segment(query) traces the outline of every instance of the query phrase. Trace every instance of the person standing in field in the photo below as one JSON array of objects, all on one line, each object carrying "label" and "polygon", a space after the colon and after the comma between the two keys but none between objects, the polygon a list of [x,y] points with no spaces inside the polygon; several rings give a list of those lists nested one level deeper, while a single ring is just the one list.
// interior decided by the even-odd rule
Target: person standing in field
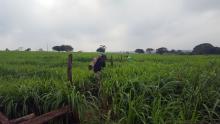
[{"label": "person standing in field", "polygon": [[106,66],[106,62],[105,62],[107,58],[105,54],[102,53],[102,54],[95,58],[93,60],[89,65],[89,70],[93,70],[94,72],[95,73],[100,72],[102,69],[103,68]]}]

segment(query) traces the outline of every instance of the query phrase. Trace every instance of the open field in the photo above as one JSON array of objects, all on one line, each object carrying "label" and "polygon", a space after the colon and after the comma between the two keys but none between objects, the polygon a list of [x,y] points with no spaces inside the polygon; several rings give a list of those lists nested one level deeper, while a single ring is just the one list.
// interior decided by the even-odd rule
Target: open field
[{"label": "open field", "polygon": [[[161,123],[203,123],[207,122],[214,123],[219,122],[220,116],[220,56],[198,56],[158,55],[134,54],[128,55],[132,58],[128,61],[124,55],[116,54],[112,54],[114,61],[113,67],[108,61],[106,68],[101,73],[99,78],[88,69],[88,65],[92,58],[98,55],[95,53],[73,53],[73,84],[67,81],[66,66],[68,53],[44,52],[0,52],[0,108],[8,117],[13,118],[22,116],[35,111],[38,115],[66,105],[71,105],[73,109],[78,111],[82,123],[118,123],[127,124],[152,123],[156,124]],[[60,123],[64,120],[59,119],[55,122]],[[110,58],[110,53],[106,56]],[[121,62],[121,56],[123,57]]]}]

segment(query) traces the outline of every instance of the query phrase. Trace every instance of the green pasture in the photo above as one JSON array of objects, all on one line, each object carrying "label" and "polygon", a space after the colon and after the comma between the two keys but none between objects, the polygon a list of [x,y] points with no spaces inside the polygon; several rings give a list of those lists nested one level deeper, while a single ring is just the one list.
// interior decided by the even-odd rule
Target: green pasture
[{"label": "green pasture", "polygon": [[[107,66],[98,76],[88,70],[88,65],[92,59],[98,55],[97,53],[73,53],[73,83],[67,82],[67,57],[69,53],[60,52],[0,52],[0,110],[10,118],[16,118],[34,112],[38,114],[42,114],[55,109],[66,105],[70,105],[74,111],[79,112],[81,123],[133,124],[159,124],[168,123],[172,124],[187,123],[220,123],[220,56],[171,55],[126,54],[115,54],[107,53],[107,58],[113,58],[113,67],[107,60]],[[67,123],[68,117],[55,120],[49,123]],[[129,61],[126,56],[130,57]]]}]

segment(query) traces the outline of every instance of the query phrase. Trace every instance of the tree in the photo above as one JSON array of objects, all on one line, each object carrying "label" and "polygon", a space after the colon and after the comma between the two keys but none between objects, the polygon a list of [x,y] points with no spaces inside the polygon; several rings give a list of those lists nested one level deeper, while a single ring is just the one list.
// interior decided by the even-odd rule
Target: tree
[{"label": "tree", "polygon": [[68,45],[63,45],[59,46],[56,46],[52,47],[53,50],[58,51],[64,51],[68,52],[69,51],[73,51],[73,50],[72,46]]},{"label": "tree", "polygon": [[26,51],[31,51],[31,48],[27,48],[27,49],[24,50]]},{"label": "tree", "polygon": [[193,54],[216,54],[214,53],[218,51],[218,48],[214,47],[212,44],[208,43],[202,43],[204,44],[200,44],[194,47],[193,52]]},{"label": "tree", "polygon": [[100,47],[95,51],[97,52],[101,52],[105,53],[106,47],[105,45],[100,45]]},{"label": "tree", "polygon": [[202,43],[204,44],[200,44],[195,47],[194,48],[192,53],[195,54],[220,54],[220,47],[214,47],[212,44],[208,43]]},{"label": "tree", "polygon": [[61,51],[60,46],[56,46],[52,47],[53,50],[57,51]]},{"label": "tree", "polygon": [[60,47],[61,51],[65,51],[68,52],[73,51],[73,50],[72,46],[68,45],[61,45]]},{"label": "tree", "polygon": [[142,49],[137,49],[136,48],[135,53],[144,53],[146,52]]},{"label": "tree", "polygon": [[156,53],[161,54],[168,53],[168,49],[164,47],[162,47],[157,49],[156,48]]},{"label": "tree", "polygon": [[7,47],[5,50],[6,51],[10,51]]},{"label": "tree", "polygon": [[152,48],[147,48],[146,51],[147,53],[151,54],[154,49]]}]

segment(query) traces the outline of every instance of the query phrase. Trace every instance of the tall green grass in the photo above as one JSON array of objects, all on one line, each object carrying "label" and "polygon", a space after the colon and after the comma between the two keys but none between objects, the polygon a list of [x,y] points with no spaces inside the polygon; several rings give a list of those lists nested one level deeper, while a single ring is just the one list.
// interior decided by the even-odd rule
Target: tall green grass
[{"label": "tall green grass", "polygon": [[[15,118],[33,112],[41,114],[66,105],[69,105],[80,114],[80,119],[82,123],[111,123],[134,124],[141,123],[145,124],[172,123],[218,123],[220,118],[220,56],[195,56],[163,55],[146,55],[130,54],[131,60],[127,60],[125,55],[115,54],[107,54],[108,57],[113,56],[114,62],[113,67],[108,62],[106,68],[102,71],[99,78],[87,69],[89,62],[98,54],[94,53],[73,53],[73,84],[69,83],[66,78],[66,61],[68,53],[44,52],[0,52],[0,108],[9,118]],[[66,118],[50,123],[64,123]]]}]

